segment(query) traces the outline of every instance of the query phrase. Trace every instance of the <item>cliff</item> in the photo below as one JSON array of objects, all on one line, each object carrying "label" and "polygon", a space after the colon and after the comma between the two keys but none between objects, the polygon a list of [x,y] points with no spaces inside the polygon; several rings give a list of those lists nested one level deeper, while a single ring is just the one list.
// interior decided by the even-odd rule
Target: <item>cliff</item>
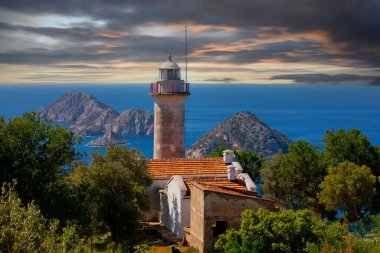
[{"label": "cliff", "polygon": [[126,144],[126,142],[121,135],[114,133],[110,131],[107,131],[103,136],[91,141],[85,145],[88,146],[109,146],[122,144]]},{"label": "cliff", "polygon": [[108,129],[120,136],[131,135],[151,135],[153,132],[153,116],[151,113],[137,109],[130,109],[120,114],[120,113],[110,106],[103,104],[94,97],[88,94],[82,93],[74,90],[73,92],[65,94],[51,105],[41,111],[41,116],[55,120],[66,121],[73,123],[70,128],[77,134],[87,136],[104,134]]},{"label": "cliff", "polygon": [[212,130],[208,132],[193,144],[186,152],[186,157],[205,157],[212,152],[214,148],[219,147],[233,148],[239,150],[247,150],[255,152],[263,157],[269,157],[274,154],[280,149],[287,153],[288,144],[292,143],[291,139],[271,128],[254,115],[249,112],[240,112],[223,121],[222,123]]},{"label": "cliff", "polygon": [[123,136],[128,135],[153,135],[153,130],[154,120],[153,115],[149,112],[138,109],[130,109],[120,114],[110,126],[112,132],[116,133]]}]

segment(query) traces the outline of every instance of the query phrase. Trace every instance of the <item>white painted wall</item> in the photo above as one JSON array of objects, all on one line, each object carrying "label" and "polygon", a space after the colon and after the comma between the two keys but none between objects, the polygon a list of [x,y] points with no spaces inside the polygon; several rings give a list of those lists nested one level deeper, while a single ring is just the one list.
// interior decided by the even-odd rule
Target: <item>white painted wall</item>
[{"label": "white painted wall", "polygon": [[[161,222],[165,227],[179,238],[184,237],[184,232],[183,228],[190,225],[190,200],[189,196],[186,196],[187,189],[181,176],[173,176],[168,182],[167,186],[167,190],[161,194],[161,205],[162,209]],[[166,197],[163,195],[166,194]]]}]

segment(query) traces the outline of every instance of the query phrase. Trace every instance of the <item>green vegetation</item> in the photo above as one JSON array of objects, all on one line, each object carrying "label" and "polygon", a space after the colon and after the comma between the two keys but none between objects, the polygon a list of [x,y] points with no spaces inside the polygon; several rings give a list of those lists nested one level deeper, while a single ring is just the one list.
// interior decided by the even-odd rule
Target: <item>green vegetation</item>
[{"label": "green vegetation", "polygon": [[[372,146],[367,138],[358,129],[352,129],[348,131],[340,130],[336,132],[330,130],[326,131],[326,135],[323,139],[324,145],[324,151],[318,153],[318,147],[305,141],[297,141],[289,145],[289,154],[275,154],[272,159],[265,162],[261,171],[263,179],[262,191],[265,197],[273,199],[281,203],[283,207],[295,210],[306,208],[321,216],[334,220],[336,210],[344,211],[349,221],[360,219],[367,213],[377,214],[380,210],[379,197],[379,182],[379,147]],[[352,169],[363,174],[358,175],[352,174]],[[341,162],[351,162],[351,166],[347,166]],[[359,166],[366,166],[367,170]],[[350,204],[341,202],[350,201]]]},{"label": "green vegetation", "polygon": [[239,230],[230,229],[224,234],[219,237],[215,245],[216,249],[221,252],[274,252],[278,253],[283,252],[312,252],[312,250],[321,248],[325,245],[329,245],[335,248],[343,245],[344,241],[343,232],[345,228],[341,224],[327,225],[308,210],[301,210],[295,211],[289,210],[285,210],[275,213],[266,210],[260,209],[256,212],[247,210],[242,213],[242,222]]},{"label": "green vegetation", "polygon": [[272,198],[281,203],[281,205],[287,208],[298,209],[309,207],[316,212],[319,212],[320,207],[318,201],[317,194],[319,191],[319,185],[322,181],[326,173],[326,170],[321,156],[318,152],[318,147],[305,141],[297,141],[289,145],[289,153],[285,155],[278,154],[271,160],[265,163],[261,172],[261,174],[264,179],[262,189],[266,194],[267,197]]},{"label": "green vegetation", "polygon": [[70,252],[83,252],[84,246],[84,240],[80,238],[75,225],[70,225],[59,229],[59,220],[48,221],[42,216],[38,207],[33,203],[28,204],[27,207],[23,206],[14,188],[14,184],[3,185],[0,194],[0,252],[18,253],[21,252],[52,252],[52,250],[57,253]]},{"label": "green vegetation", "polygon": [[77,162],[79,157],[74,148],[79,141],[72,132],[47,119],[42,119],[37,113],[31,112],[5,122],[4,118],[0,117],[0,182],[17,182],[10,191],[2,190],[1,201],[1,210],[0,252],[51,252],[52,248],[56,252],[83,252],[84,247],[83,241],[104,234],[109,234],[114,248],[128,252],[133,252],[138,238],[139,223],[142,216],[141,212],[149,207],[145,189],[152,183],[147,171],[147,161],[139,151],[122,147],[111,147],[107,149],[106,155],[94,154],[91,166]]},{"label": "green vegetation", "polygon": [[65,194],[62,193],[63,186],[61,180],[69,169],[72,163],[78,156],[73,146],[78,142],[73,133],[47,119],[43,119],[35,112],[26,113],[21,117],[9,120],[7,123],[0,116],[0,182],[10,182],[15,179],[17,180],[16,190],[24,205],[28,204],[33,200],[40,208],[44,216],[51,218],[57,218],[61,220],[67,220],[71,213],[69,210],[65,211],[65,203],[71,201],[66,201]]},{"label": "green vegetation", "polygon": [[112,240],[118,245],[122,243],[124,248],[132,250],[134,245],[137,240],[137,232],[142,216],[140,211],[149,209],[149,202],[146,193],[146,189],[152,182],[147,170],[147,160],[142,156],[140,152],[134,149],[130,149],[120,146],[109,147],[105,156],[103,156],[99,153],[92,153],[93,158],[91,166],[80,164],[75,167],[71,178],[76,187],[81,190],[82,194],[86,195],[84,205],[88,207],[88,215],[91,216],[90,221],[90,227],[99,233],[110,231]]},{"label": "green vegetation", "polygon": [[321,191],[319,195],[319,201],[326,206],[326,209],[331,210],[336,210],[338,209],[344,211],[346,218],[350,221],[357,220],[364,217],[372,203],[372,200],[375,193],[375,186],[376,178],[368,167],[364,165],[360,166],[350,162],[343,162],[335,166],[329,168],[328,173],[321,185]]}]

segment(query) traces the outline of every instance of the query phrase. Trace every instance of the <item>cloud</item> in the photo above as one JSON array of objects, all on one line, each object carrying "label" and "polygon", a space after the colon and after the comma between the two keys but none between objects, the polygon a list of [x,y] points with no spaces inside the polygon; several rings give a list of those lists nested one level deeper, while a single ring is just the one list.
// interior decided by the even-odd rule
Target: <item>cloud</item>
[{"label": "cloud", "polygon": [[329,74],[288,74],[284,75],[276,75],[272,77],[271,76],[271,80],[291,80],[298,83],[333,83],[362,82],[366,82],[374,80],[377,76],[366,76],[347,74],[327,75]]},{"label": "cloud", "polygon": [[[41,0],[2,0],[0,4],[0,65],[37,65],[44,66],[67,65],[86,66],[97,64],[113,66],[115,62],[133,65],[155,62],[159,63],[165,60],[165,51],[173,46],[176,61],[183,62],[184,50],[183,28],[186,23],[189,27],[189,55],[195,69],[214,64],[225,70],[221,76],[228,76],[238,68],[243,72],[254,71],[257,64],[272,64],[266,69],[260,68],[262,72],[286,66],[294,65],[293,73],[302,76],[297,69],[302,65],[321,65],[331,68],[330,74],[336,69],[344,67],[363,68],[371,75],[378,76],[380,64],[380,0],[338,0],[334,1],[322,0],[292,0],[288,1],[268,0],[234,0],[198,0],[190,1],[168,0],[164,1],[72,0],[61,1]],[[287,68],[286,72],[293,72]],[[204,76],[198,80],[205,80]]]},{"label": "cloud", "polygon": [[203,81],[210,82],[225,83],[229,83],[238,81],[237,79],[229,77],[226,77],[222,78],[210,78]]}]

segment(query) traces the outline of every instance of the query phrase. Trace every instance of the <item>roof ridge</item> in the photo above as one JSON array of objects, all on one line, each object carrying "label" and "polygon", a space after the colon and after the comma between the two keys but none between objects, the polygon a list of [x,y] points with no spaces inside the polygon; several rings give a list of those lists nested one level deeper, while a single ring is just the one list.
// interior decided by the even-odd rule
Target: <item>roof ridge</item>
[{"label": "roof ridge", "polygon": [[213,158],[158,158],[148,160],[150,161],[218,161],[224,159],[221,157],[216,157],[218,158],[211,157]]}]

